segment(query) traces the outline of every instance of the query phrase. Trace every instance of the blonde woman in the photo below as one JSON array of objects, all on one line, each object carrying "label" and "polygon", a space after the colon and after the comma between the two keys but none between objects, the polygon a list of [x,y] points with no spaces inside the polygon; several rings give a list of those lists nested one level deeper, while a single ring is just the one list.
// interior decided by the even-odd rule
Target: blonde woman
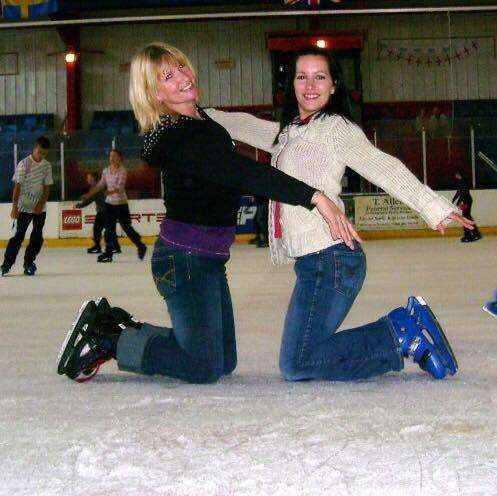
[{"label": "blonde woman", "polygon": [[[190,62],[180,50],[163,43],[151,43],[133,58],[131,65],[130,97],[134,112],[144,135],[143,159],[151,166],[160,167],[164,178],[166,217],[160,228],[160,233],[152,258],[152,273],[157,289],[165,300],[173,325],[172,329],[140,324],[122,316],[123,312],[110,308],[105,300],[85,302],[61,350],[58,371],[73,379],[96,371],[99,364],[113,357],[117,358],[119,368],[140,373],[164,375],[198,383],[214,382],[235,370],[237,359],[233,313],[225,266],[234,237],[240,194],[245,192],[319,212],[329,227],[331,237],[343,239],[352,249],[360,239],[352,225],[338,207],[318,190],[267,165],[259,164],[236,153],[231,138],[225,129],[211,119],[197,104],[199,93],[195,72]],[[120,323],[127,327],[121,333]]]}]

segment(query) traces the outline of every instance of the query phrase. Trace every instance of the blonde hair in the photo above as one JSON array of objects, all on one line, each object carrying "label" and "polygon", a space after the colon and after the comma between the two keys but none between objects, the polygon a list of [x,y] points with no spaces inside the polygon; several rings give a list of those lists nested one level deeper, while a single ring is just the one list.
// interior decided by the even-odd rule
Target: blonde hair
[{"label": "blonde hair", "polygon": [[153,42],[146,46],[135,55],[131,61],[129,94],[130,102],[137,120],[140,126],[141,133],[145,133],[155,128],[160,121],[160,115],[165,113],[164,108],[157,99],[157,89],[158,77],[161,71],[166,67],[182,65],[191,70],[196,79],[196,73],[188,57],[181,51],[175,47],[162,42]]}]

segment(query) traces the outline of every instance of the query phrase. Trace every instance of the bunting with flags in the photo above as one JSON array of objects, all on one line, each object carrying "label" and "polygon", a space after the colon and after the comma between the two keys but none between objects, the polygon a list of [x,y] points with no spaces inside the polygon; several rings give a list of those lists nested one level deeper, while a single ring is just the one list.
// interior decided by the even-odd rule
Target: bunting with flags
[{"label": "bunting with flags", "polygon": [[[320,0],[304,0],[307,5],[313,7],[318,7],[320,4]],[[302,0],[284,0],[284,4],[287,5],[292,5],[303,2]]]},{"label": "bunting with flags", "polygon": [[2,0],[2,14],[5,19],[28,19],[42,16],[46,16],[57,12],[58,8],[58,0]]},{"label": "bunting with flags", "polygon": [[496,49],[493,37],[478,37],[474,38],[431,39],[429,38],[424,39],[404,40],[379,40],[378,45],[378,60],[391,60],[397,62],[418,66],[439,67],[473,57],[477,57],[481,55],[491,55],[495,56]]}]

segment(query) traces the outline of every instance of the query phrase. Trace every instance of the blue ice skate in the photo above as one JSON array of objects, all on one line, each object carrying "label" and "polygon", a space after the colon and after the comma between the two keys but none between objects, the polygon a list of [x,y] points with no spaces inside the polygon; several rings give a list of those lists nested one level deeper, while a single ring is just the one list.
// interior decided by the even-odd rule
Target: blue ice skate
[{"label": "blue ice skate", "polygon": [[493,300],[489,301],[483,305],[482,309],[489,314],[494,317],[497,317],[497,289],[494,293]]},{"label": "blue ice skate", "polygon": [[457,361],[442,328],[430,308],[426,303],[423,298],[411,296],[408,300],[406,307],[401,307],[390,312],[388,316],[392,322],[400,342],[404,356],[410,356],[421,368],[429,373],[436,379],[443,379],[447,374],[454,375],[458,369]]}]

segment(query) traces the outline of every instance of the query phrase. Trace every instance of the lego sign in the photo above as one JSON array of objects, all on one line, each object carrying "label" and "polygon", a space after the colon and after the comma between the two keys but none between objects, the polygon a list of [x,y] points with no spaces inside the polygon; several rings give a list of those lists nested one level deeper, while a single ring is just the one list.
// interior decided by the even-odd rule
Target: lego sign
[{"label": "lego sign", "polygon": [[[78,209],[74,208],[74,202],[63,202],[59,204],[59,234],[61,238],[92,238],[93,226],[96,216],[95,205],[91,204],[87,207],[83,209]],[[159,199],[151,200],[131,200],[129,203],[131,214],[132,226],[143,236],[156,236],[159,231],[159,226],[165,216],[163,201]],[[117,235],[122,237],[123,233],[118,223],[117,228]]]},{"label": "lego sign", "polygon": [[82,211],[79,209],[62,209],[61,214],[61,231],[81,231],[83,223],[82,220]]}]

